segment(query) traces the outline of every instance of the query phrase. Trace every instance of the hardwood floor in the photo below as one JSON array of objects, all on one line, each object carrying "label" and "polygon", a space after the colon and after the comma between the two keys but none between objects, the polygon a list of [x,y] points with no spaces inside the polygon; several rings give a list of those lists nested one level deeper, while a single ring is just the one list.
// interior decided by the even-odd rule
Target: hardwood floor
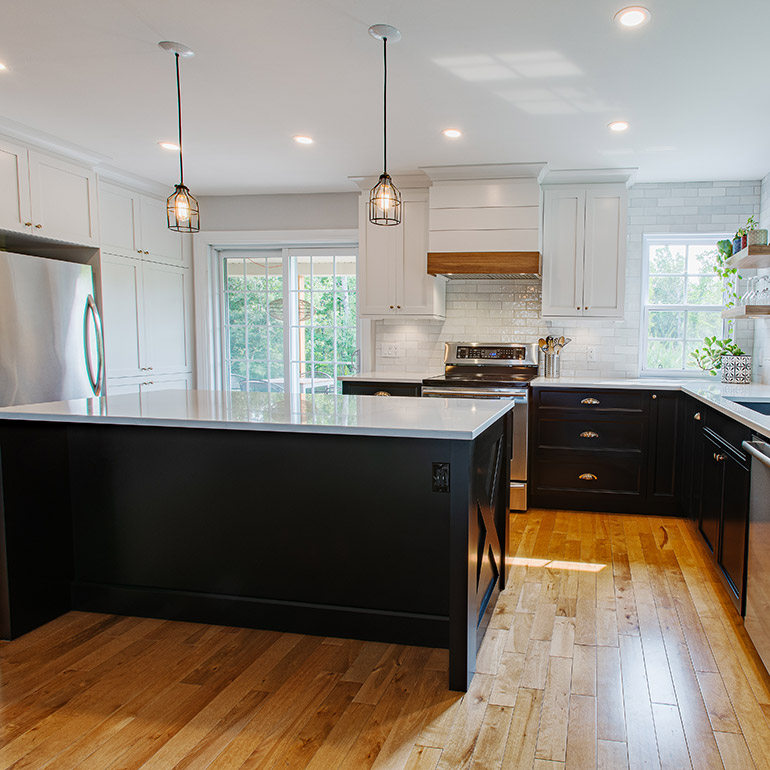
[{"label": "hardwood floor", "polygon": [[770,681],[688,523],[677,519],[533,510],[512,518],[510,580],[498,603],[471,688],[465,696],[446,690],[446,651],[75,612],[0,648],[0,768],[129,770],[272,768],[452,770],[574,770],[770,768]]}]

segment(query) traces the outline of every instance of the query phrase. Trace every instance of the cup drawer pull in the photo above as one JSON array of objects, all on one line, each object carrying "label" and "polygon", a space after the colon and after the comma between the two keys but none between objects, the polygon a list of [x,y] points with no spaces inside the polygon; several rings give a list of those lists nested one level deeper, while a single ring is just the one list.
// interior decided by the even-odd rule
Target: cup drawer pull
[{"label": "cup drawer pull", "polygon": [[383,396],[388,397],[393,395],[390,392],[382,390],[381,390],[374,393],[375,396]]},{"label": "cup drawer pull", "polygon": [[596,405],[601,404],[599,400],[595,398],[590,397],[588,398],[582,399],[580,403],[586,405]]},{"label": "cup drawer pull", "polygon": [[598,438],[599,434],[593,431],[584,431],[579,434],[581,438],[589,439]]},{"label": "cup drawer pull", "polygon": [[595,474],[589,473],[584,473],[579,475],[579,479],[581,480],[588,481],[592,481],[597,480],[597,476]]}]

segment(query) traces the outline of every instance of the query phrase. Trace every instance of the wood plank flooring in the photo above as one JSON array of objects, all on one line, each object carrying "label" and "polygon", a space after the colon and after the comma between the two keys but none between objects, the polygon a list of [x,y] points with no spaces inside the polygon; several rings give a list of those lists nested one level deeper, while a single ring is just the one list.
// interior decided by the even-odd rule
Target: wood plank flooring
[{"label": "wood plank flooring", "polygon": [[675,519],[537,510],[512,516],[510,581],[496,608],[469,692],[463,696],[446,690],[447,651],[402,646],[74,612],[0,648],[0,768],[70,770],[293,768],[363,770],[635,770],[642,767],[657,770],[770,770],[770,682],[689,522]]}]

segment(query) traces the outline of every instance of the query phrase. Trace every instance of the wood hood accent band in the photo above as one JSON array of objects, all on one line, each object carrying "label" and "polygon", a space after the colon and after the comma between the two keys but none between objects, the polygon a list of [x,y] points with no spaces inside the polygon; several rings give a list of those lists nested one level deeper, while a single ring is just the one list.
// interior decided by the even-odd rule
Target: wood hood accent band
[{"label": "wood hood accent band", "polygon": [[506,252],[427,252],[427,272],[432,275],[493,274],[541,274],[541,253],[536,251],[510,251]]}]

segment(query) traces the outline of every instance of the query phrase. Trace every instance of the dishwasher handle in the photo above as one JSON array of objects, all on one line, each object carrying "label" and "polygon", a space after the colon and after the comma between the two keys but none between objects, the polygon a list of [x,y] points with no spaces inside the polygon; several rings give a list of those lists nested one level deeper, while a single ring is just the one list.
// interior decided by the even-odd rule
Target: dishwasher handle
[{"label": "dishwasher handle", "polygon": [[770,445],[763,441],[742,441],[742,448],[754,458],[760,462],[766,467],[770,468],[770,454],[769,454],[767,454],[758,447],[766,447],[768,452],[770,453]]}]

